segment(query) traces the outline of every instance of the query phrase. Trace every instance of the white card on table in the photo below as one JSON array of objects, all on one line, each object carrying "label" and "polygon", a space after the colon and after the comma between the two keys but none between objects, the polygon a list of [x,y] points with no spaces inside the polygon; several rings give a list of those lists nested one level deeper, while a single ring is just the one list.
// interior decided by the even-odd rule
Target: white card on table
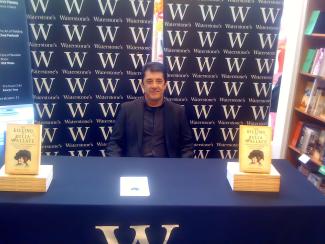
[{"label": "white card on table", "polygon": [[120,177],[120,196],[150,196],[149,186],[148,183],[148,177]]}]

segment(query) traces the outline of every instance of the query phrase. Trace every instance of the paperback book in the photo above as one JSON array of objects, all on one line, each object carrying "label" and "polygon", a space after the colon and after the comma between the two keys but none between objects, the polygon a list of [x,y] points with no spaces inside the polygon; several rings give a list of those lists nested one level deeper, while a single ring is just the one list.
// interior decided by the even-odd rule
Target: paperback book
[{"label": "paperback book", "polygon": [[271,127],[267,126],[254,126],[240,125],[239,148],[239,156],[240,170],[241,172],[262,173],[270,173],[271,167],[271,149],[272,131]]},{"label": "paperback book", "polygon": [[41,156],[41,143],[42,125],[38,124],[37,125],[27,124],[8,124],[7,127],[6,137],[5,152],[5,174],[38,174]]}]

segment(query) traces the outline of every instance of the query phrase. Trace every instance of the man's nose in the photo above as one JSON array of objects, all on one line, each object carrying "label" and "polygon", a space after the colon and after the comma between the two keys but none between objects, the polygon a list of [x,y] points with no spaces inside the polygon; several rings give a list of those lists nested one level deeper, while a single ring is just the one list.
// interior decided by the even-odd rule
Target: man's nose
[{"label": "man's nose", "polygon": [[155,81],[153,81],[152,86],[154,88],[158,87],[158,83]]}]

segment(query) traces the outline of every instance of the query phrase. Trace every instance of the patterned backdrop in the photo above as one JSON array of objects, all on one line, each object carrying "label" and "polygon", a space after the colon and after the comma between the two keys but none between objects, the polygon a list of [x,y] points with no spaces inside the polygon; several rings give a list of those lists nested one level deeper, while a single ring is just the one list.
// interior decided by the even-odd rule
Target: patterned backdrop
[{"label": "patterned backdrop", "polygon": [[[120,104],[142,96],[140,71],[143,64],[151,60],[152,24],[154,1],[142,0],[26,0],[32,64],[36,120],[44,124],[43,139],[43,153],[50,155],[91,156],[103,156]],[[164,61],[168,70],[168,85],[166,95],[169,99],[186,107],[195,142],[195,155],[200,158],[211,157],[231,158],[238,157],[238,126],[242,124],[267,125],[270,102],[272,74],[274,68],[277,42],[282,9],[282,1],[230,0],[206,0],[178,1],[164,0]]]}]

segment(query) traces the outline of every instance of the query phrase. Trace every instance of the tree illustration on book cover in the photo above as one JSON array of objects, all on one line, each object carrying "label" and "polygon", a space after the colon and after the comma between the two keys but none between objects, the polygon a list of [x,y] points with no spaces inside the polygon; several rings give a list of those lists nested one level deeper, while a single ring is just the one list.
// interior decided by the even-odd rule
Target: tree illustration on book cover
[{"label": "tree illustration on book cover", "polygon": [[27,167],[28,167],[30,162],[31,162],[31,152],[27,150],[19,150],[16,154],[14,158],[17,162],[16,164],[17,166],[20,165]]}]

